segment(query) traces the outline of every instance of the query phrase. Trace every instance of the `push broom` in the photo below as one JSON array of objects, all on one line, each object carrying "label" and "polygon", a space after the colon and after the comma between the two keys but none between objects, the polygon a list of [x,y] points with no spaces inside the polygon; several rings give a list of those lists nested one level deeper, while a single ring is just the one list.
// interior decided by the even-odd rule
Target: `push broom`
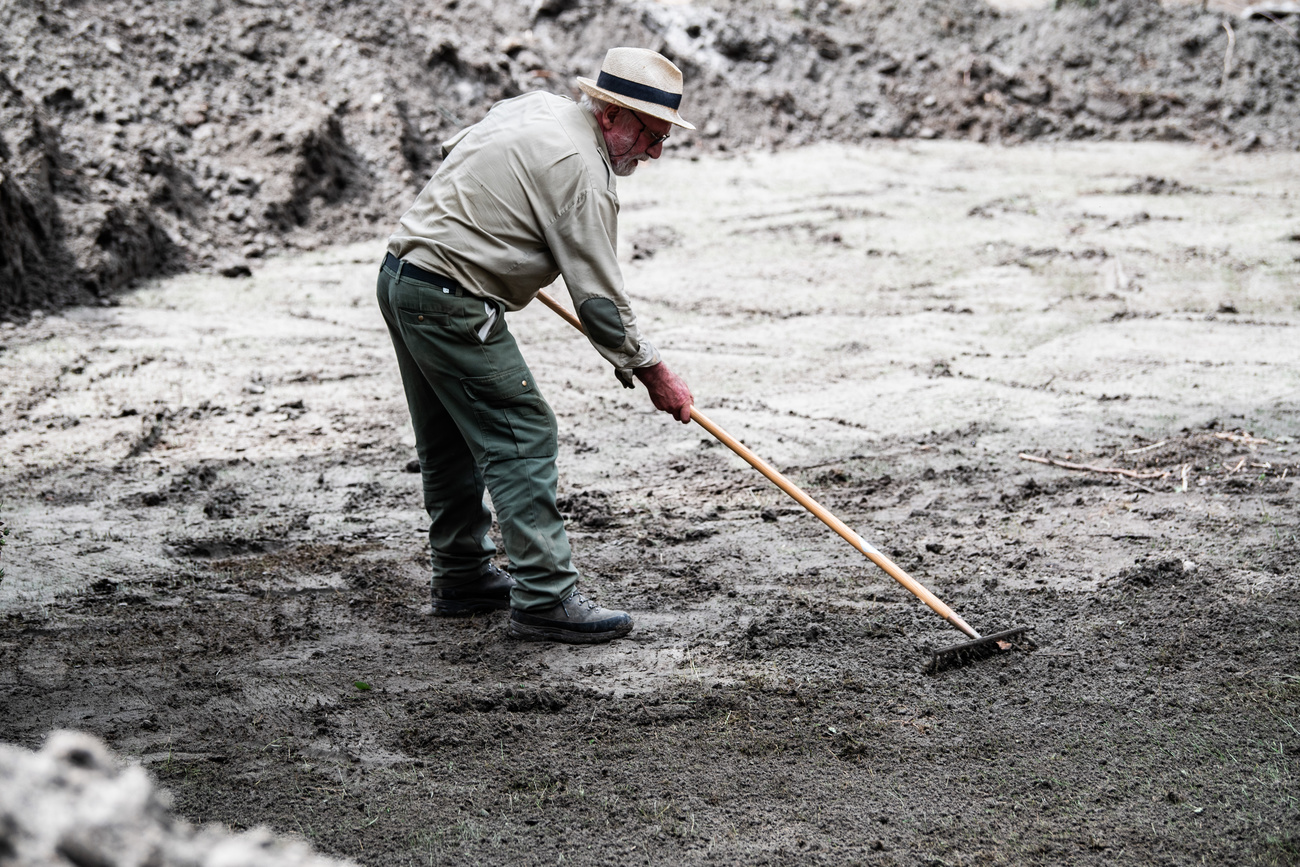
[{"label": "push broom", "polygon": [[[917,581],[781,473],[692,406],[689,417],[761,473],[885,572],[898,583],[971,640],[934,651],[925,669],[931,673],[1010,650],[1019,646],[1015,639],[1024,637],[1030,627],[1022,626],[987,635],[980,634],[932,592]],[[543,290],[536,297],[585,335],[585,330],[579,319]]]}]

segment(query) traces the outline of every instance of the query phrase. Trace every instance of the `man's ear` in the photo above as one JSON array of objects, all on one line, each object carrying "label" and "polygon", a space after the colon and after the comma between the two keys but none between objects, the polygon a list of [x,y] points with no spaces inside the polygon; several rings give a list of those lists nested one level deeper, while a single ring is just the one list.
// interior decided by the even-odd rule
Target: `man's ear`
[{"label": "man's ear", "polygon": [[597,114],[598,120],[602,130],[607,131],[611,129],[615,126],[623,107],[610,104],[604,110]]}]

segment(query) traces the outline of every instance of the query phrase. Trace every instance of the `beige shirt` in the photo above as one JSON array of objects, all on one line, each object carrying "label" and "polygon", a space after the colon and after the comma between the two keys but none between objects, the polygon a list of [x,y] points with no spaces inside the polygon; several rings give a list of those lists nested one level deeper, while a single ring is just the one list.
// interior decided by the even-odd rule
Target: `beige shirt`
[{"label": "beige shirt", "polygon": [[596,117],[573,101],[550,93],[536,92],[496,103],[483,119],[443,144],[446,157],[389,240],[388,251],[416,265],[455,279],[472,293],[499,302],[507,311],[519,310],[562,273],[574,306],[588,325],[594,347],[618,369],[647,367],[660,361],[656,347],[640,337],[616,257],[618,202],[613,171]]}]

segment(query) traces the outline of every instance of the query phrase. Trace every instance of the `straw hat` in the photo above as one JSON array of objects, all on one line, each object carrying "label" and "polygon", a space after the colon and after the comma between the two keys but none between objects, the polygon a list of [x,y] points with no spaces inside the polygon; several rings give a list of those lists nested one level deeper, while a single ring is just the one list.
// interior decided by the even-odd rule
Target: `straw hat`
[{"label": "straw hat", "polygon": [[592,97],[670,122],[687,129],[695,129],[694,125],[682,119],[677,110],[682,99],[683,77],[681,71],[665,57],[651,50],[628,47],[618,47],[607,51],[598,79],[594,81],[588,78],[578,77],[577,82],[582,91]]}]

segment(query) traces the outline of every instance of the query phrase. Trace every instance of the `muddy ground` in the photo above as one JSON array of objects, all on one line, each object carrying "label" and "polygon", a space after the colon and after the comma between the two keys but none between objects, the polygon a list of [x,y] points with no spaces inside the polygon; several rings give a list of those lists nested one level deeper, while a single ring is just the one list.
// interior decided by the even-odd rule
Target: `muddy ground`
[{"label": "muddy ground", "polygon": [[[1037,647],[931,677],[920,671],[930,649],[961,637],[703,432],[653,413],[643,392],[622,390],[593,350],[539,304],[509,319],[561,423],[561,491],[585,588],[637,619],[629,640],[587,649],[508,641],[503,614],[449,622],[431,618],[413,441],[372,287],[383,240],[269,261],[241,280],[195,275],[147,284],[112,308],[77,308],[0,330],[0,516],[11,529],[0,590],[0,738],[32,748],[54,727],[88,730],[142,763],[173,793],[182,817],[299,834],[324,852],[375,865],[476,863],[1283,864],[1300,860],[1297,495],[1300,412],[1300,158],[1282,153],[1227,154],[1182,145],[1080,144],[1002,148],[954,141],[663,160],[622,183],[624,267],[645,328],[692,385],[704,412],[781,468],[983,630],[1030,624]],[[1021,453],[1136,474],[1075,471],[1020,459]]]},{"label": "muddy ground", "polygon": [[135,0],[13,0],[0,5],[0,320],[79,303],[112,303],[119,289],[145,277],[183,270],[241,274],[261,259],[365,239],[390,231],[395,202],[412,198],[437,162],[439,142],[482,116],[493,101],[537,89],[573,95],[573,76],[595,74],[607,47],[626,43],[660,49],[683,68],[688,86],[682,111],[699,129],[675,134],[666,147],[680,156],[883,138],[1003,142],[1089,140],[1189,141],[1219,148],[1296,151],[1300,142],[1300,16],[1271,12],[1246,19],[1225,9],[1237,1],[1162,6],[1154,0],[1040,3],[1044,8],[1002,13],[980,0],[712,0],[449,0],[442,2],[206,0],[178,4]]}]

